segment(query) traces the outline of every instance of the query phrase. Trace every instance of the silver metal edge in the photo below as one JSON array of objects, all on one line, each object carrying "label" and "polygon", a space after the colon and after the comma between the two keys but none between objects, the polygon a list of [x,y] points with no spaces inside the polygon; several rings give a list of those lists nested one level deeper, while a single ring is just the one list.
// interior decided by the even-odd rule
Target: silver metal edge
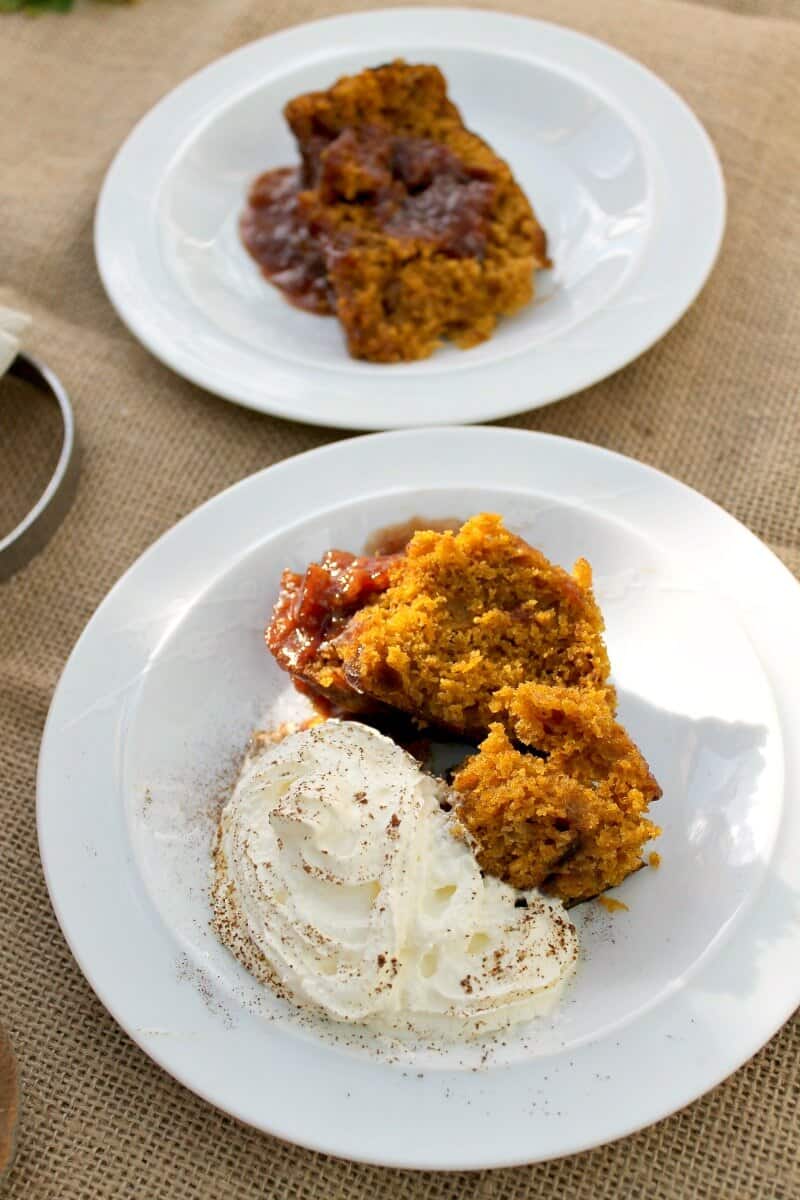
[{"label": "silver metal edge", "polygon": [[23,566],[44,547],[69,510],[77,485],[79,457],[74,417],[68,394],[58,378],[48,367],[30,355],[19,352],[7,373],[23,380],[51,395],[58,404],[63,424],[63,443],[54,472],[41,497],[21,522],[6,536],[0,540],[0,582],[5,581]]}]

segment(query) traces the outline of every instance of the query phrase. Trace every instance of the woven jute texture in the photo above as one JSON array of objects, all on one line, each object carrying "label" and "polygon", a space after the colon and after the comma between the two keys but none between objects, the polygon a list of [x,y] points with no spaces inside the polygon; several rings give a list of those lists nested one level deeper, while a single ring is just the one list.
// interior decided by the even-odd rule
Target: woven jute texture
[{"label": "woven jute texture", "polygon": [[[800,1022],[790,1023],[755,1059],[705,1098],[648,1131],[578,1157],[524,1169],[453,1175],[395,1172],[326,1159],[240,1127],[171,1080],[130,1042],[96,1000],[65,946],[48,901],[37,853],[34,819],[35,767],[43,722],[57,677],[79,633],[106,591],[153,539],[202,501],[253,470],[341,436],[240,410],[179,379],[148,356],[116,320],[96,276],[90,239],[95,199],[110,157],[138,117],[180,80],[219,55],[272,30],[359,4],[312,0],[146,0],[133,7],[79,3],[70,16],[0,17],[4,120],[0,124],[0,302],[30,310],[36,320],[30,346],[61,375],[73,397],[84,454],[79,492],[67,519],[45,552],[0,590],[0,1017],[12,1034],[23,1077],[23,1112],[19,1158],[5,1188],[11,1200],[167,1200],[266,1197],[276,1200],[367,1200],[384,1195],[411,1200],[521,1200],[536,1197],[732,1200],[789,1200],[800,1195],[798,1103]],[[729,192],[729,224],[719,264],[696,305],[664,340],[632,366],[582,394],[507,423],[595,442],[649,462],[687,482],[735,514],[800,573],[800,238],[800,26],[797,0],[729,0],[718,7],[661,0],[510,0],[504,8],[570,25],[612,42],[664,76],[698,112],[720,150]],[[36,489],[42,462],[48,451],[13,397],[0,391],[0,488],[15,506]]]}]

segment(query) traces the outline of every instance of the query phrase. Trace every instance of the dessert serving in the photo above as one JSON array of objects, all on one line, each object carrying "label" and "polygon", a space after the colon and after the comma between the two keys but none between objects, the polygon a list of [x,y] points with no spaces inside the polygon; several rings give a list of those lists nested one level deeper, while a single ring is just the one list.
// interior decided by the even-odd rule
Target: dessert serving
[{"label": "dessert serving", "polygon": [[[616,717],[616,697],[589,565],[580,559],[570,574],[505,528],[500,516],[482,513],[455,529],[419,529],[391,553],[363,555],[333,549],[301,573],[285,570],[266,637],[270,652],[316,706],[317,715],[298,731],[258,735],[221,822],[215,853],[214,908],[217,933],[248,968],[300,1004],[321,1010],[338,1020],[457,1034],[492,1030],[540,1013],[554,1002],[577,958],[577,936],[563,906],[598,896],[644,865],[644,845],[661,831],[648,819],[648,805],[662,794],[643,756]],[[433,775],[425,747],[444,741],[457,753],[445,779]]]},{"label": "dessert serving", "polygon": [[352,357],[386,363],[425,358],[446,338],[465,349],[490,337],[499,317],[515,312],[533,299],[535,270],[548,267],[546,236],[509,167],[484,141],[465,127],[458,110],[448,97],[445,79],[437,67],[398,61],[343,78],[326,91],[299,96],[287,104],[284,114],[298,146],[302,165],[268,170],[253,183],[241,222],[242,241],[265,275],[296,306],[318,314],[335,314],[341,323]]},{"label": "dessert serving", "polygon": [[296,1002],[343,1021],[448,1034],[494,1029],[541,1013],[555,1001],[577,955],[577,938],[561,904],[532,892],[523,908],[513,887],[482,873],[449,810],[447,785],[425,773],[405,751],[375,730],[361,723],[330,720],[271,744],[255,744],[223,817],[217,845],[213,894],[216,927],[225,942],[256,976],[288,993]]}]

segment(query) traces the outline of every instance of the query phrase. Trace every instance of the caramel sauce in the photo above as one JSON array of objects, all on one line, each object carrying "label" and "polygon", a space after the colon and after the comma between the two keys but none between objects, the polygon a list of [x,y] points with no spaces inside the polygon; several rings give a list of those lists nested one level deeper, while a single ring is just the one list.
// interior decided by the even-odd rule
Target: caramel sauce
[{"label": "caramel sauce", "polygon": [[317,652],[322,643],[330,640],[343,630],[354,613],[372,597],[389,586],[391,566],[398,555],[357,556],[346,551],[332,550],[326,553],[319,563],[311,563],[303,575],[288,570],[283,573],[280,592],[266,636],[267,645],[281,666],[291,672],[299,671]]},{"label": "caramel sauce", "polygon": [[263,275],[282,291],[288,300],[297,307],[320,315],[329,315],[335,312],[335,301],[328,281],[324,247],[312,234],[300,210],[298,197],[301,190],[300,170],[292,168],[281,168],[264,173],[255,180],[249,192],[248,203],[240,221],[240,235],[246,248],[259,265]]},{"label": "caramel sauce", "polygon": [[404,551],[414,534],[420,531],[431,531],[439,533],[449,531],[457,531],[464,522],[457,517],[432,519],[415,515],[402,522],[386,526],[374,532],[367,540],[364,547],[364,555],[378,555],[397,554]]}]

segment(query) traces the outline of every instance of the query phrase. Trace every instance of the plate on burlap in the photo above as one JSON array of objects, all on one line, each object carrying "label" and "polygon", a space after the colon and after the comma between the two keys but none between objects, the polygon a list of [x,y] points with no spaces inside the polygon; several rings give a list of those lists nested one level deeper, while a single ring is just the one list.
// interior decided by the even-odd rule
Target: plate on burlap
[{"label": "plate on burlap", "polygon": [[[182,83],[143,118],[121,148],[106,177],[97,209],[95,239],[98,270],[121,319],[149,350],[174,370],[213,393],[259,410],[320,425],[372,429],[484,421],[535,408],[585,388],[624,366],[663,336],[695,299],[716,260],[725,222],[724,186],[717,157],[702,126],[680,98],[644,67],[600,42],[558,26],[505,14],[457,9],[392,10],[347,15],[293,28],[241,48]],[[289,98],[328,86],[339,77],[396,58],[439,65],[466,122],[508,161],[546,231],[554,269],[537,273],[537,299],[501,323],[490,340],[465,351],[446,344],[425,361],[388,365],[349,358],[337,320],[294,309],[261,275],[239,242],[238,223],[250,182],[263,170],[297,162],[297,152],[280,112]]]},{"label": "plate on burlap", "polygon": [[[770,551],[734,519],[690,489],[643,465],[580,442],[517,431],[465,428],[399,432],[344,441],[283,462],[240,482],[180,522],[133,565],[95,613],[70,657],[52,702],[42,743],[37,785],[40,848],[50,895],[64,934],[87,979],[118,1022],[158,1064],[208,1101],[264,1131],[327,1153],[394,1166],[457,1169],[510,1165],[573,1153],[625,1135],[686,1105],[735,1070],[775,1032],[799,1001],[800,740],[796,729],[800,700],[800,587]],[[665,791],[652,814],[663,829],[660,868],[636,872],[614,893],[629,909],[610,913],[593,901],[571,910],[583,948],[574,981],[554,1014],[496,1040],[441,1048],[394,1048],[298,1020],[293,1008],[256,983],[216,940],[209,926],[209,864],[215,821],[252,729],[285,719],[299,700],[263,646],[263,632],[284,566],[300,568],[331,545],[360,550],[373,531],[413,516],[461,518],[482,510],[500,511],[509,526],[565,567],[584,554],[592,564],[623,719]]]}]

